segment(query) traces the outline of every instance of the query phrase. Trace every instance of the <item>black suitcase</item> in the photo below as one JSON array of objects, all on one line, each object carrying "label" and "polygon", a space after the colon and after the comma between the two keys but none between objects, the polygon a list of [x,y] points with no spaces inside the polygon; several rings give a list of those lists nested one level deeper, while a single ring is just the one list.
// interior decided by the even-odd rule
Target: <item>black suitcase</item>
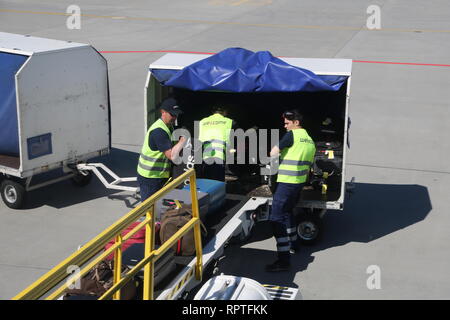
[{"label": "black suitcase", "polygon": [[341,142],[337,141],[319,141],[315,143],[316,147],[316,153],[319,152],[323,153],[326,151],[333,151],[334,155],[338,156],[342,156],[343,154],[343,146]]},{"label": "black suitcase", "polygon": [[[163,254],[154,264],[154,281],[155,287],[159,285],[168,275],[174,271],[176,267],[175,258],[175,251],[171,248]],[[144,257],[144,253],[145,243],[136,243],[131,246],[124,252],[123,251],[122,263],[130,267],[131,268],[137,265]],[[143,278],[144,274],[142,269],[137,275],[138,277]],[[156,246],[157,249],[160,246]]]},{"label": "black suitcase", "polygon": [[[336,191],[340,190],[341,178],[343,167],[343,146],[341,142],[337,141],[318,141],[316,144],[316,152],[314,162],[312,168],[312,174],[309,181],[315,190],[320,190],[322,194],[328,194],[329,191]],[[322,187],[326,185],[325,189]]]},{"label": "black suitcase", "polygon": [[318,141],[320,142],[316,142],[316,149],[315,160],[313,165],[313,169],[314,175],[318,176],[322,176],[325,172],[331,175],[339,175],[342,173],[343,161],[343,147],[341,142],[336,142]]},{"label": "black suitcase", "polygon": [[341,156],[335,156],[331,160],[327,154],[317,154],[315,158],[315,161],[313,167],[314,174],[322,176],[325,172],[329,174],[330,175],[340,175],[342,172],[343,160]]}]

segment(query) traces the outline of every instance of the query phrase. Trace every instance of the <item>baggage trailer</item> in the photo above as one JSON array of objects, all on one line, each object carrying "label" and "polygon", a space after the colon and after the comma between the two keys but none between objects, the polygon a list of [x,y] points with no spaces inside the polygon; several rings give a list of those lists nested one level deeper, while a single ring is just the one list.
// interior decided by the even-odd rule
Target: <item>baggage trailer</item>
[{"label": "baggage trailer", "polygon": [[[231,48],[214,55],[173,53],[166,54],[150,65],[145,88],[145,124],[147,128],[158,118],[158,105],[168,96],[173,96],[179,100],[184,109],[184,113],[178,120],[180,125],[186,126],[194,137],[194,130],[192,123],[210,115],[212,106],[220,104],[228,109],[229,116],[243,128],[282,129],[281,114],[288,109],[297,108],[304,114],[304,127],[315,142],[317,151],[309,181],[303,190],[295,211],[297,226],[297,233],[302,243],[310,245],[316,243],[321,237],[323,230],[322,219],[328,209],[342,211],[346,189],[345,176],[346,155],[349,145],[349,106],[352,60],[346,59],[275,58],[266,52],[253,53],[242,48]],[[271,171],[271,166],[255,159],[252,163],[229,165],[238,180],[227,183],[227,192],[248,195],[256,194],[251,190],[266,190],[265,194],[270,204],[276,177]],[[252,143],[256,145],[261,142],[247,140],[246,144]],[[281,65],[278,71],[273,65]],[[266,90],[264,86],[271,87]],[[273,141],[268,150],[273,146]]]},{"label": "baggage trailer", "polygon": [[[179,100],[183,107],[184,113],[177,121],[189,129],[191,136],[195,136],[195,129],[188,125],[210,115],[211,107],[220,103],[229,109],[229,116],[244,126],[244,130],[253,127],[269,129],[280,129],[281,115],[289,106],[299,108],[305,117],[305,128],[316,143],[317,151],[309,181],[304,189],[294,211],[297,223],[297,233],[302,244],[311,245],[319,241],[323,231],[322,219],[328,209],[342,211],[346,192],[345,173],[346,152],[349,146],[349,104],[352,60],[346,59],[282,58],[282,61],[292,66],[308,70],[329,83],[340,83],[340,88],[332,92],[327,90],[287,92],[247,92],[241,88],[245,86],[236,82],[235,86],[229,82],[226,90],[215,88],[216,83],[223,82],[229,74],[234,74],[238,71],[245,73],[245,60],[251,58],[246,52],[242,53],[238,47],[220,52],[212,61],[205,63],[209,55],[169,53],[150,64],[145,89],[145,125],[147,129],[159,116],[158,105],[169,96],[173,96]],[[227,204],[231,203],[232,199],[241,199],[234,208],[223,208],[226,218],[220,221],[213,234],[204,248],[203,261],[205,267],[209,265],[213,275],[217,275],[219,271],[218,264],[223,255],[224,249],[232,238],[242,241],[248,239],[255,224],[269,219],[272,201],[272,195],[252,196],[252,190],[260,188],[273,192],[276,185],[270,164],[253,163],[249,165],[233,166],[238,180],[227,182]],[[157,299],[172,299],[185,296],[198,285],[192,276],[195,263],[194,259],[184,266],[158,295]],[[229,297],[234,296],[233,292],[206,292],[212,288],[223,288],[223,283],[234,282],[226,275],[209,280],[194,298]],[[273,298],[284,297],[288,300],[302,298],[298,289],[265,285],[266,289]],[[235,66],[235,70],[230,70],[229,65],[232,55],[247,55]],[[192,164],[184,164],[174,170],[179,173],[191,168]],[[265,53],[256,53],[258,61],[264,60]],[[247,81],[252,70],[248,69],[247,77],[239,78],[243,82]],[[197,84],[209,81],[203,88]],[[258,113],[253,122],[247,120]],[[262,175],[261,167],[267,168]],[[259,81],[256,77],[249,81]]]},{"label": "baggage trailer", "polygon": [[[126,181],[135,181],[135,178],[120,178],[102,164],[87,164],[86,161],[92,158],[109,154],[111,147],[111,131],[110,106],[107,60],[90,45],[0,32],[0,191],[3,201],[8,207],[17,209],[23,207],[26,192],[70,178],[76,185],[83,186],[90,182],[92,170],[107,187],[136,192],[137,188],[117,187],[119,183]],[[42,182],[32,184],[32,178],[42,173],[62,169],[63,173],[56,178],[46,179]],[[116,180],[110,184],[100,175],[99,168],[104,170]]]}]

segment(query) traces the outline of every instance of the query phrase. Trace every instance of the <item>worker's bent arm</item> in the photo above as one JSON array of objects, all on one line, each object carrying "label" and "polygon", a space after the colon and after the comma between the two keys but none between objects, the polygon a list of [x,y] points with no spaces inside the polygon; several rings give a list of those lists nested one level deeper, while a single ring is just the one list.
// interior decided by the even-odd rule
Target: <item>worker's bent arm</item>
[{"label": "worker's bent arm", "polygon": [[278,146],[274,146],[271,151],[270,153],[270,157],[276,157],[280,154],[280,150]]},{"label": "worker's bent arm", "polygon": [[164,153],[167,158],[173,162],[177,160],[180,153],[186,142],[186,138],[182,137],[181,137],[177,144],[170,149],[166,150]]}]

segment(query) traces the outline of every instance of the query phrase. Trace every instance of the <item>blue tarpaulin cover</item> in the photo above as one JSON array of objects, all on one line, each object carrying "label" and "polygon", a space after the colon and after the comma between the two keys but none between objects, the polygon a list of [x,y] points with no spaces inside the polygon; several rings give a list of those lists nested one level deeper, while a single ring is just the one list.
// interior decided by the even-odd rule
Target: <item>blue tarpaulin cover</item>
[{"label": "blue tarpaulin cover", "polygon": [[192,64],[180,70],[151,69],[152,73],[159,82],[164,85],[196,91],[206,91],[210,90],[236,92],[295,92],[338,91],[348,78],[344,76],[319,76],[308,70],[293,66],[274,56],[268,51],[253,52],[242,48],[228,48],[216,54]]},{"label": "blue tarpaulin cover", "polygon": [[19,156],[19,144],[18,123],[16,103],[16,98],[15,75],[22,65],[27,60],[28,56],[19,55],[15,54],[0,52],[0,154],[14,156]]}]

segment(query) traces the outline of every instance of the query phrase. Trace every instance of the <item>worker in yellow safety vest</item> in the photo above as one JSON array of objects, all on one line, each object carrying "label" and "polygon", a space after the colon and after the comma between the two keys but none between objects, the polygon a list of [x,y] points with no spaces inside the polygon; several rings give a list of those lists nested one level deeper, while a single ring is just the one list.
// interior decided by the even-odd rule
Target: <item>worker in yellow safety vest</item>
[{"label": "worker in yellow safety vest", "polygon": [[225,181],[225,172],[227,148],[229,144],[230,134],[232,129],[235,125],[233,120],[227,117],[227,110],[222,107],[215,107],[211,116],[202,119],[199,123],[199,135],[198,139],[202,142],[203,148],[203,155],[202,176],[206,178],[221,181]]},{"label": "worker in yellow safety vest", "polygon": [[186,141],[186,137],[181,137],[176,145],[172,145],[172,132],[175,121],[183,112],[174,98],[167,98],[162,103],[160,107],[161,117],[151,125],[147,132],[141,152],[137,169],[138,174],[137,178],[140,188],[141,201],[143,201],[162,188],[169,178],[171,174],[171,162],[179,153]]},{"label": "worker in yellow safety vest", "polygon": [[315,152],[315,144],[305,129],[301,127],[303,118],[298,110],[285,111],[282,116],[287,133],[282,138],[277,146],[274,146],[270,153],[271,157],[280,157],[277,180],[277,187],[273,198],[271,215],[269,219],[271,223],[274,236],[276,240],[278,259],[273,263],[266,266],[266,271],[273,272],[289,270],[290,264],[290,254],[295,252],[298,248],[297,238],[297,234],[292,212],[300,196],[301,191],[308,178],[311,165],[313,164]]}]

